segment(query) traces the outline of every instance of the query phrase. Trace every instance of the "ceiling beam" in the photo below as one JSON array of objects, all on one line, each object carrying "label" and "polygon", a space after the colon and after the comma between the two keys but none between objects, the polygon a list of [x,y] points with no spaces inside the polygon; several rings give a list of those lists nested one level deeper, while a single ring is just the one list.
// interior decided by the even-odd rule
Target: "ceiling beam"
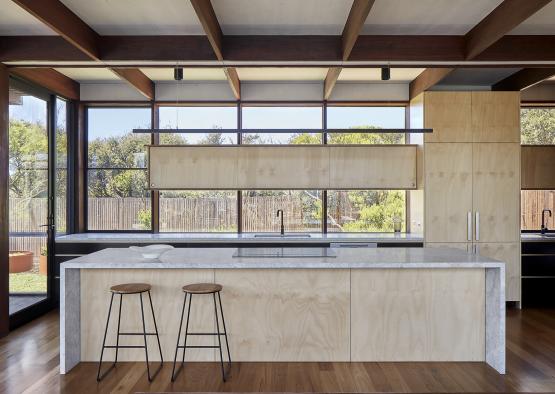
[{"label": "ceiling beam", "polygon": [[342,69],[341,67],[332,67],[330,68],[329,68],[326,76],[324,82],[324,100],[328,100],[337,81]]},{"label": "ceiling beam", "polygon": [[503,79],[492,86],[492,90],[499,91],[519,91],[530,87],[545,80],[555,76],[555,68],[525,68]]},{"label": "ceiling beam", "polygon": [[409,100],[411,100],[417,96],[421,93],[429,89],[439,82],[455,69],[453,68],[428,68],[418,75],[409,85]]},{"label": "ceiling beam", "polygon": [[[91,60],[97,61],[101,61],[100,50],[100,45],[101,37],[90,27],[59,0],[13,0],[13,1],[57,33],[72,46],[81,52]],[[139,92],[147,97],[151,95],[153,100],[154,94],[153,82],[137,68],[133,69],[127,68],[123,73],[115,70],[112,70],[124,80],[139,90]],[[148,92],[147,79],[152,87],[152,92]],[[52,50],[51,46],[46,49]]]},{"label": "ceiling beam", "polygon": [[[342,63],[341,36],[223,36],[224,60],[228,66],[259,65],[261,61],[271,65],[280,62],[319,62],[318,67],[337,67]],[[409,62],[416,67],[433,66],[437,62],[465,63],[464,52],[464,36],[376,36],[360,35],[345,66],[349,66],[349,61],[383,63],[388,62]],[[207,39],[202,36],[101,36],[101,62],[134,62],[133,66],[153,62],[206,62],[216,66],[217,59]],[[45,67],[61,61],[83,62],[91,59],[59,36],[0,36],[0,62],[25,62],[29,64],[43,61]],[[506,35],[472,60],[475,66],[482,62],[505,62],[504,66],[531,67],[527,62],[536,62],[538,66],[550,67],[555,60],[555,35],[532,35],[520,36]]]},{"label": "ceiling beam", "polygon": [[342,60],[347,61],[364,25],[365,22],[371,10],[375,0],[354,0],[349,13],[348,17],[342,33]]},{"label": "ceiling beam", "polygon": [[122,79],[128,83],[149,100],[154,100],[155,96],[155,86],[152,80],[151,80],[143,73],[137,68],[111,68],[112,71]]},{"label": "ceiling beam", "polygon": [[[354,47],[362,29],[374,3],[374,0],[354,0],[351,7],[350,11],[341,36],[342,52],[342,60],[347,61]],[[324,100],[328,100],[341,72],[341,67],[332,67],[329,68],[325,79],[323,92]]]},{"label": "ceiling beam", "polygon": [[546,5],[552,0],[505,0],[465,35],[465,58],[468,60],[473,59],[478,55],[497,42],[504,36]]},{"label": "ceiling beam", "polygon": [[9,68],[10,73],[25,79],[43,87],[65,98],[78,101],[80,98],[80,85],[72,79],[51,68]]},{"label": "ceiling beam", "polygon": [[[217,60],[222,61],[224,60],[223,53],[223,33],[210,0],[190,0],[193,7],[216,56]],[[236,99],[240,100],[241,96],[240,80],[236,68],[224,67],[224,72]]]},{"label": "ceiling beam", "polygon": [[93,60],[100,60],[100,54],[98,45],[99,35],[85,23],[59,0],[12,0],[17,4],[53,30],[74,46]]}]

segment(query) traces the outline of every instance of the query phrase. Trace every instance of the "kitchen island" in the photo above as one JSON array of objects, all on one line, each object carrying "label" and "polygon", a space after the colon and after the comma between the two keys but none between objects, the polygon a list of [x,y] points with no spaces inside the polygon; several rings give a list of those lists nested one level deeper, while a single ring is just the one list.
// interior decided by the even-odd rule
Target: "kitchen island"
[{"label": "kitchen island", "polygon": [[[60,336],[60,373],[67,373],[80,361],[98,361],[110,295],[109,287],[117,283],[144,282],[152,284],[152,296],[165,360],[173,358],[183,296],[181,286],[197,282],[215,282],[223,285],[222,299],[233,361],[479,361],[487,363],[500,373],[505,373],[505,263],[454,249],[419,248],[334,249],[330,257],[263,257],[259,256],[233,257],[238,248],[175,248],[155,260],[144,260],[139,253],[123,248],[109,248],[65,262],[61,265]],[[191,330],[214,330],[213,308],[210,297],[197,297],[191,311]],[[138,330],[140,318],[138,301],[127,296],[122,317],[122,330]],[[187,355],[187,360],[212,361],[216,359],[214,351],[193,348]],[[135,349],[122,349],[118,358],[122,361],[143,360],[144,353]],[[115,341],[114,329],[106,342]],[[202,338],[204,345],[215,338]],[[147,319],[147,330],[153,323]]]}]

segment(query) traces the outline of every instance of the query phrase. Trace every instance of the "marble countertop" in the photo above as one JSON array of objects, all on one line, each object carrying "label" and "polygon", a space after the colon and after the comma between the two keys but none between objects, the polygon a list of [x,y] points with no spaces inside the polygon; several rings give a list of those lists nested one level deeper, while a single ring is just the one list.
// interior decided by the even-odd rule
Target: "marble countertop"
[{"label": "marble countertop", "polygon": [[108,248],[97,252],[70,260],[61,264],[62,269],[74,268],[97,269],[131,268],[170,269],[184,268],[201,269],[222,269],[233,268],[237,269],[264,268],[268,269],[285,268],[333,268],[337,269],[356,268],[504,268],[504,263],[493,259],[455,249],[441,248],[372,248],[334,249],[336,257],[306,257],[301,258],[249,257],[236,258],[232,257],[237,248],[176,248],[165,253],[158,259],[145,260],[139,253],[126,248]]},{"label": "marble countertop", "polygon": [[330,233],[326,234],[316,233],[310,233],[310,237],[290,237],[294,235],[302,235],[297,233],[287,233],[288,238],[274,237],[255,237],[253,233],[238,234],[234,233],[159,233],[155,234],[149,233],[80,233],[56,237],[56,243],[173,243],[287,243],[321,243],[358,242],[362,243],[391,242],[423,242],[423,234],[399,233]]},{"label": "marble countertop", "polygon": [[521,241],[526,242],[532,241],[535,242],[555,242],[555,233],[548,233],[552,236],[546,237],[541,235],[543,234],[539,233],[522,233],[521,236]]}]

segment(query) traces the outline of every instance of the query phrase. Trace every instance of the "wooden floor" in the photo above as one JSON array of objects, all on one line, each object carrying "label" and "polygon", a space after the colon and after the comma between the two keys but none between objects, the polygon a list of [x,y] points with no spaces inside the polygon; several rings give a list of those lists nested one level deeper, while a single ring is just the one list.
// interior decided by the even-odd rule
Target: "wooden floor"
[{"label": "wooden floor", "polygon": [[555,310],[520,310],[509,310],[507,321],[507,373],[504,377],[482,363],[234,363],[229,381],[224,384],[221,380],[219,364],[205,363],[189,364],[174,384],[170,383],[171,365],[167,363],[153,383],[148,384],[144,363],[122,363],[100,383],[96,383],[96,363],[82,363],[65,376],[58,374],[58,313],[51,313],[13,332],[7,337],[0,340],[0,392],[13,393],[31,392],[42,393],[111,393],[195,391],[207,392],[397,392],[555,392]]}]

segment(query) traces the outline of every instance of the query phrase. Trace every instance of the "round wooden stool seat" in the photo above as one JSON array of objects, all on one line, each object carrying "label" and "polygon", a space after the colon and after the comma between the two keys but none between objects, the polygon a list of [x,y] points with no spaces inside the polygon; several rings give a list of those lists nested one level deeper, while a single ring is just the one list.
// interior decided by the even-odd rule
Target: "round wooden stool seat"
[{"label": "round wooden stool seat", "polygon": [[182,287],[182,291],[190,294],[210,294],[219,292],[222,290],[222,286],[218,284],[210,283],[199,283],[187,285]]},{"label": "round wooden stool seat", "polygon": [[126,284],[120,284],[112,286],[109,290],[113,293],[122,294],[134,294],[146,292],[151,290],[151,285],[144,283],[128,283]]}]

